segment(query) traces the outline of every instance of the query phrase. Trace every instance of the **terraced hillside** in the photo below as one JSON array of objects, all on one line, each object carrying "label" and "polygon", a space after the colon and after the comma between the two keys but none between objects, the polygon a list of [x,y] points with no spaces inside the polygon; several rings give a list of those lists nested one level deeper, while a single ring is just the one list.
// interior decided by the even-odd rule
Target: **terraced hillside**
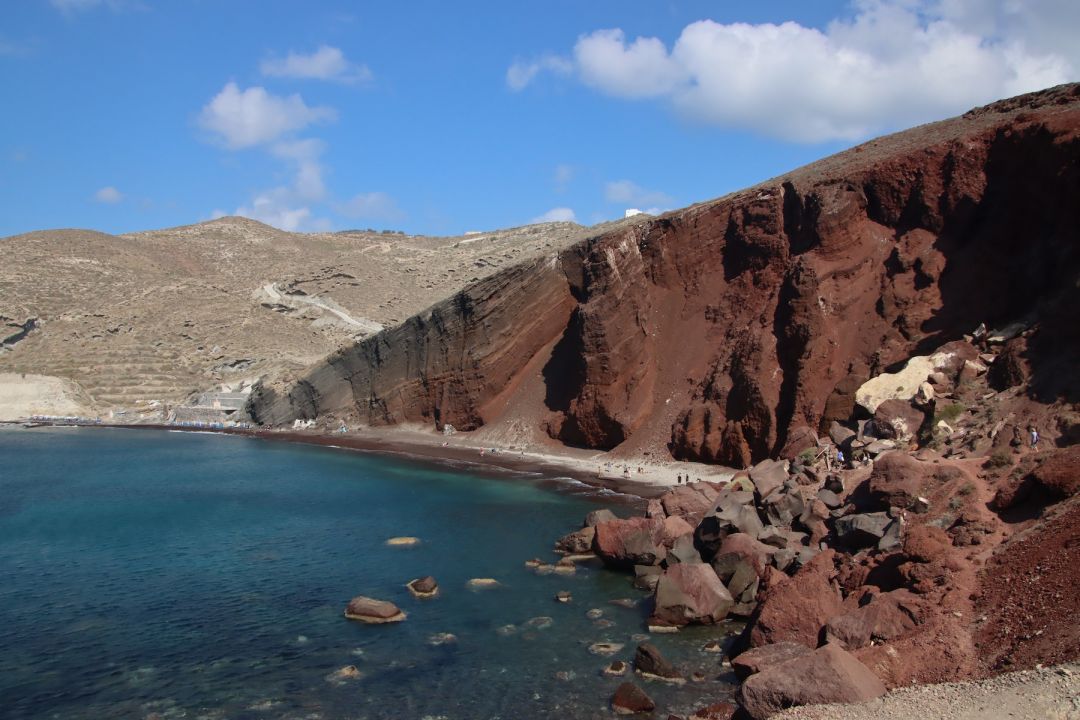
[{"label": "terraced hillside", "polygon": [[91,400],[91,412],[179,402],[195,392],[263,377],[286,377],[337,348],[388,327],[508,265],[558,251],[595,231],[570,223],[552,223],[460,237],[437,238],[368,232],[290,234],[248,219],[230,217],[185,227],[115,236],[84,230],[43,231],[0,239],[4,260],[0,267],[0,372],[54,376],[76,382]]}]

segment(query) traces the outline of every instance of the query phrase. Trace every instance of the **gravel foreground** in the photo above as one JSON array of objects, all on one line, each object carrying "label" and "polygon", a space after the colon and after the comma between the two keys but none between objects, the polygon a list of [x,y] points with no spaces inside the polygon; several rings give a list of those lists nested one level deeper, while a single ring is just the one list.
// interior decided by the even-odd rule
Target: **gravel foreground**
[{"label": "gravel foreground", "polygon": [[1010,673],[979,681],[916,686],[898,689],[877,700],[853,705],[824,705],[794,708],[773,716],[774,720],[935,720],[995,720],[1001,718],[1021,720],[1080,720],[1080,664],[1071,663],[1055,667]]}]

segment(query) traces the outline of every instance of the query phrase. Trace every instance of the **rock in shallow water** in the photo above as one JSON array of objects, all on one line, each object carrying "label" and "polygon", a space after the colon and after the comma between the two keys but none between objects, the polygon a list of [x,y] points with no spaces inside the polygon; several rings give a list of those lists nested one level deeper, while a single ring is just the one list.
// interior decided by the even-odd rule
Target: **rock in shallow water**
[{"label": "rock in shallow water", "polygon": [[435,597],[438,593],[439,589],[436,580],[431,576],[427,576],[421,578],[415,579],[407,583],[407,587],[414,596],[418,598],[428,598]]},{"label": "rock in shallow water", "polygon": [[618,687],[611,700],[611,707],[614,712],[621,715],[626,715],[649,712],[655,709],[655,702],[641,689],[632,683],[626,682]]},{"label": "rock in shallow water", "polygon": [[399,537],[394,537],[387,540],[385,544],[390,547],[413,547],[419,545],[421,542],[419,538],[410,536],[403,536]]},{"label": "rock in shallow water", "polygon": [[345,610],[345,618],[371,624],[378,624],[398,622],[406,620],[406,614],[392,603],[358,595],[351,600]]}]

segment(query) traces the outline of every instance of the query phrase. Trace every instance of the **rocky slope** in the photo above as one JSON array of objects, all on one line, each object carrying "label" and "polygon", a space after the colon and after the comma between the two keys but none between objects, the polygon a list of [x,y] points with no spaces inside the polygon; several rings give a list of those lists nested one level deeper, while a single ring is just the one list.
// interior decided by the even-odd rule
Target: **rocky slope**
[{"label": "rocky slope", "polygon": [[1030,369],[1031,395],[1045,402],[1077,398],[1077,326],[1069,310],[1077,306],[1080,233],[1080,85],[1069,85],[992,104],[959,117],[885,137],[719,200],[596,233],[573,246],[500,271],[396,327],[338,351],[293,384],[268,384],[252,398],[251,413],[260,422],[275,424],[320,416],[377,424],[414,421],[472,429],[513,421],[565,444],[742,466],[776,455],[796,434],[851,415],[854,391],[867,378],[972,331],[982,322],[993,328],[1021,320],[1039,322],[1040,332],[1020,351]]},{"label": "rocky slope", "polygon": [[77,389],[71,396],[89,412],[177,402],[216,385],[298,372],[336,349],[399,322],[463,288],[520,261],[554,252],[585,236],[587,229],[570,223],[555,223],[448,238],[417,237],[370,231],[304,234],[286,233],[245,218],[224,218],[196,225],[116,236],[81,230],[44,231],[0,239],[4,260],[0,265],[0,373],[31,373],[58,378]]}]

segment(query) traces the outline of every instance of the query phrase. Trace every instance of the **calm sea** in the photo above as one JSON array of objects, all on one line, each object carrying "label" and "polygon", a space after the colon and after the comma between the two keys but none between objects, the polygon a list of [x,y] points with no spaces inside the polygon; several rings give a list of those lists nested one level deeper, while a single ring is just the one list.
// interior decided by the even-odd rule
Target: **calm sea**
[{"label": "calm sea", "polygon": [[[573,482],[526,475],[491,476],[403,459],[219,435],[100,429],[0,430],[0,718],[462,718],[608,718],[607,701],[620,680],[601,677],[599,670],[613,659],[629,660],[643,632],[648,600],[621,574],[587,564],[573,576],[538,576],[522,564],[536,555],[553,561],[552,540],[578,527],[585,513],[613,500]],[[701,629],[650,639],[678,663],[706,674],[707,680],[680,688],[647,683],[665,716],[730,696],[731,679],[701,647],[725,629]],[[401,624],[371,627],[343,619],[343,607],[357,593],[393,601],[409,614]],[[414,600],[403,584],[427,573],[438,578],[442,594],[434,600]],[[612,658],[593,656],[587,647],[602,640],[626,645]],[[416,548],[389,548],[384,540],[405,534],[423,539]],[[465,582],[474,577],[497,578],[500,588],[471,592]],[[354,664],[362,677],[340,681],[332,673]],[[573,592],[569,605],[552,600],[560,589]],[[631,609],[609,603],[616,597],[640,601]]]}]

